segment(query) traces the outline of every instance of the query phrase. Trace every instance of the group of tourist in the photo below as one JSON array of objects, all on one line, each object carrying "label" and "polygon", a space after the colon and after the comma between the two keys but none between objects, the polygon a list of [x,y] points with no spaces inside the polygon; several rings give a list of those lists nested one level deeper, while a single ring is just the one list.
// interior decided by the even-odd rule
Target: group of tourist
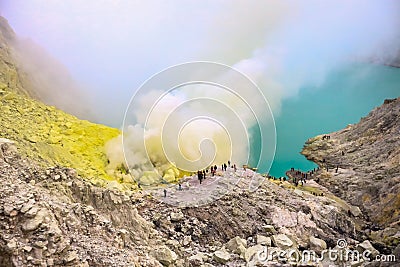
[{"label": "group of tourist", "polygon": [[292,180],[296,187],[301,183],[302,186],[306,183],[307,179],[313,176],[319,169],[319,167],[317,168],[312,169],[311,171],[303,172],[299,170],[296,170],[292,167],[288,173],[288,174],[292,176]]},{"label": "group of tourist", "polygon": [[330,135],[324,135],[322,138],[322,140],[329,140],[330,139]]},{"label": "group of tourist", "polygon": [[[309,171],[305,172],[298,170],[292,167],[286,174],[291,177],[293,182],[296,187],[300,184],[302,186],[307,183],[307,179],[308,179],[315,175],[320,169],[319,167],[313,169]],[[197,177],[200,185],[206,179],[208,174],[210,173],[211,177],[215,176],[218,168],[216,165],[210,167],[203,170],[197,170]],[[237,169],[236,164],[231,164],[230,160],[229,162],[221,164],[221,171],[225,172],[228,168],[232,168],[236,173]],[[275,177],[268,174],[263,176],[270,179],[282,181],[286,181],[288,179],[285,177]],[[179,182],[178,189],[180,192],[183,186]],[[329,136],[323,136],[323,139],[329,139]],[[166,197],[166,190],[164,190],[164,197]],[[338,172],[338,165],[336,168],[336,172]],[[315,193],[315,195],[322,195],[324,194],[319,194]],[[242,166],[245,170],[246,165]],[[319,183],[318,179],[315,181]]]},{"label": "group of tourist", "polygon": [[206,170],[201,170],[203,171],[199,170],[197,173],[197,176],[200,184],[202,184],[203,179],[206,179],[206,171],[208,174],[208,169]]},{"label": "group of tourist", "polygon": [[[197,177],[199,181],[200,185],[204,179],[206,179],[208,173],[210,173],[212,177],[215,176],[218,168],[217,165],[215,165],[210,167],[205,169],[206,170],[201,170],[197,171]],[[228,163],[223,163],[221,166],[221,171],[227,171],[228,167],[234,169],[234,172],[238,171],[237,170],[236,164],[233,164],[231,167],[231,163],[229,160]]]}]

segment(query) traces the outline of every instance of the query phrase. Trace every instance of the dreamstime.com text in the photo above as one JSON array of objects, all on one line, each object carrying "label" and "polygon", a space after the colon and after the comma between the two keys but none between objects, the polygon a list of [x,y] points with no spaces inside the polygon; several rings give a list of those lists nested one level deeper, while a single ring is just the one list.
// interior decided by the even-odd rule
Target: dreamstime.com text
[{"label": "dreamstime.com text", "polygon": [[313,262],[318,263],[327,260],[331,262],[358,262],[362,261],[367,262],[375,261],[384,262],[396,262],[396,258],[395,255],[386,255],[380,254],[374,256],[370,250],[365,250],[361,252],[355,249],[351,249],[347,248],[347,244],[345,240],[341,239],[337,243],[337,247],[332,249],[328,249],[322,250],[319,254],[315,251],[311,250],[306,250],[300,251],[293,249],[282,250],[270,247],[264,247],[264,249],[258,252],[257,256],[260,262],[272,261],[276,261],[280,262],[284,261],[289,262],[306,263]]}]

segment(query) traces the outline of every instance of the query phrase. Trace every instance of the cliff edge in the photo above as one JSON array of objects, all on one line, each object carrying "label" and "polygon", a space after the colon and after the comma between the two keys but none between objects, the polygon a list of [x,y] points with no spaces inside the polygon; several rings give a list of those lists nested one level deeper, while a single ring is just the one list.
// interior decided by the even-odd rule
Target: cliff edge
[{"label": "cliff edge", "polygon": [[376,108],[354,125],[349,125],[344,129],[330,134],[328,139],[322,135],[308,140],[301,153],[319,165],[321,170],[320,183],[329,189],[336,195],[355,205],[359,206],[368,218],[371,225],[371,236],[378,240],[394,245],[398,242],[398,237],[400,225],[400,98],[385,100],[383,105]]}]

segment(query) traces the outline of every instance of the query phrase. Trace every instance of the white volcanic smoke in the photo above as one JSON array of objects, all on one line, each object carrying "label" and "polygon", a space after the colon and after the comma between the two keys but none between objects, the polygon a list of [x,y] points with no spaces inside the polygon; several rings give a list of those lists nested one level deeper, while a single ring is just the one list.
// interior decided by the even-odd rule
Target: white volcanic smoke
[{"label": "white volcanic smoke", "polygon": [[[246,1],[226,6],[211,24],[215,25],[204,39],[205,47],[202,52],[203,57],[231,64],[254,80],[261,89],[274,112],[279,113],[281,103],[284,98],[296,95],[301,87],[308,84],[319,85],[329,71],[341,65],[356,60],[370,61],[376,58],[390,58],[394,56],[400,44],[397,28],[399,24],[399,15],[392,7],[400,7],[393,1],[386,1],[386,7],[383,3],[359,1],[337,1],[329,2],[310,1],[306,3],[282,1],[278,2]],[[130,152],[139,163],[144,159],[136,156],[150,154],[152,165],[159,165],[161,170],[174,169],[175,163],[166,157],[161,145],[162,125],[170,111],[184,101],[197,97],[207,97],[220,100],[219,95],[223,98],[227,106],[239,110],[237,97],[198,87],[180,94],[169,95],[167,100],[158,103],[159,110],[149,117],[149,131],[145,135],[145,146],[138,150],[144,153]],[[204,138],[208,140],[210,134],[214,136],[213,140],[217,147],[222,147],[226,142],[223,136],[224,130],[216,124],[209,123],[206,127],[204,124],[190,124],[190,130],[183,131],[188,135],[180,137],[179,142],[182,154],[193,162],[202,155],[198,146]],[[237,152],[230,155],[220,148],[214,156],[220,157],[211,162],[224,162],[231,158],[234,162],[247,163],[249,150],[248,141],[242,134],[243,141],[233,147],[240,146]],[[211,109],[217,114],[224,116],[215,106],[197,104],[180,111],[184,114],[197,114],[200,109],[205,113]],[[246,135],[257,123],[248,118],[241,118],[240,122],[245,122]],[[136,122],[143,127],[147,115],[136,111]],[[147,112],[155,100],[151,97],[152,91],[147,94],[151,103],[145,107],[139,105],[134,108]],[[253,110],[263,110],[264,101],[250,105]],[[128,131],[127,136],[139,136],[137,125]],[[245,95],[247,90],[237,90],[239,96]],[[203,148],[208,151],[213,151],[213,146]],[[241,88],[240,83],[236,82],[236,87]],[[146,150],[150,143],[155,145]],[[231,125],[225,121],[222,125]],[[242,115],[247,112],[237,112]],[[180,125],[178,118],[176,125]],[[130,161],[127,155],[128,166]]]},{"label": "white volcanic smoke", "polygon": [[204,54],[204,58],[211,58],[231,65],[250,76],[261,88],[269,101],[274,112],[279,112],[280,105],[283,98],[295,96],[303,85],[317,85],[323,82],[325,76],[329,71],[349,62],[357,60],[368,62],[378,59],[382,62],[391,62],[397,55],[400,45],[400,6],[398,1],[389,0],[383,1],[312,1],[239,1],[234,4],[227,6],[222,15],[217,18],[211,31],[210,36],[207,40],[209,45]]},{"label": "white volcanic smoke", "polygon": [[43,48],[31,39],[23,39],[18,37],[10,27],[7,20],[0,16],[0,33],[2,41],[6,42],[8,48],[6,52],[14,59],[18,69],[18,81],[22,83],[22,87],[26,90],[29,95],[34,97],[49,105],[53,105],[82,119],[94,119],[93,115],[90,111],[89,99],[85,92],[84,88],[75,81],[66,67],[62,63],[52,56]]},{"label": "white volcanic smoke", "polygon": [[84,87],[74,80],[66,67],[56,59],[50,55],[40,46],[31,40],[15,39],[13,43],[15,50],[15,57],[22,71],[27,74],[23,79],[24,87],[35,97],[47,104],[55,106],[60,109],[76,116],[82,119],[97,120],[90,108],[91,105],[89,95],[85,93]]},{"label": "white volcanic smoke", "polygon": [[247,77],[224,65],[206,62],[193,62],[172,67],[154,76],[142,86],[133,98],[127,110],[126,124],[132,124],[125,127],[124,136],[111,141],[108,145],[110,164],[110,170],[121,163],[121,153],[125,153],[125,167],[131,170],[133,176],[143,184],[150,184],[156,182],[160,182],[162,177],[165,182],[172,182],[181,174],[179,170],[185,173],[190,173],[230,161],[236,164],[248,164],[250,156],[256,154],[251,149],[250,143],[254,133],[248,130],[254,127],[264,130],[256,136],[268,147],[258,155],[258,161],[263,160],[272,163],[275,147],[275,131],[273,118],[269,106],[261,92]]}]

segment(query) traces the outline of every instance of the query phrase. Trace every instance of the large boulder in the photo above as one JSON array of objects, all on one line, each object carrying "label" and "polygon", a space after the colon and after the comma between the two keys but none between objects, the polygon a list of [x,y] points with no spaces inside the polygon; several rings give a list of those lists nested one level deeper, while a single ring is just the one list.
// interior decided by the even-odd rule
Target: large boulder
[{"label": "large boulder", "polygon": [[31,231],[35,230],[44,222],[46,218],[50,216],[47,210],[48,209],[40,209],[34,217],[32,218],[27,219],[22,225],[22,230],[25,231]]},{"label": "large boulder", "polygon": [[245,253],[245,257],[244,257],[246,262],[254,261],[255,259],[253,258],[257,257],[256,260],[256,261],[260,260],[258,258],[258,254],[264,252],[265,247],[259,244],[248,248]]},{"label": "large boulder", "polygon": [[351,214],[356,217],[360,217],[362,214],[362,212],[358,206],[351,206],[350,209]]},{"label": "large boulder", "polygon": [[176,261],[177,257],[176,253],[170,250],[168,247],[165,246],[161,246],[156,248],[151,252],[152,256],[162,264],[165,266],[169,266],[170,265],[175,261]]},{"label": "large boulder", "polygon": [[171,221],[173,222],[177,222],[182,220],[183,218],[184,220],[184,214],[180,211],[178,212],[171,212],[170,217]]},{"label": "large boulder", "polygon": [[223,264],[227,262],[231,259],[231,257],[230,253],[224,250],[218,250],[214,252],[213,257],[216,262]]},{"label": "large boulder", "polygon": [[184,236],[183,243],[182,241],[183,246],[188,246],[192,241],[191,237],[189,234],[188,236]]},{"label": "large boulder", "polygon": [[272,241],[275,246],[280,248],[282,249],[286,249],[291,248],[294,244],[292,240],[284,234],[276,234],[278,235],[273,235],[271,238]]},{"label": "large boulder", "polygon": [[272,238],[261,235],[257,235],[256,238],[257,244],[263,245],[269,247],[272,245],[271,239]]},{"label": "large boulder", "polygon": [[310,240],[309,238],[310,244],[310,249],[318,253],[321,253],[321,251],[327,249],[327,245],[325,241],[321,239],[310,236]]},{"label": "large boulder", "polygon": [[356,246],[357,252],[358,250],[361,254],[362,253],[367,250],[371,253],[372,258],[374,258],[378,255],[380,254],[378,250],[376,250],[368,240],[365,240],[365,241],[361,243]]},{"label": "large boulder", "polygon": [[244,257],[247,245],[247,241],[237,236],[229,240],[225,245],[226,249],[231,252],[239,255]]},{"label": "large boulder", "polygon": [[277,232],[274,227],[275,226],[269,225],[265,225],[262,227],[263,229],[267,234],[268,235],[273,235],[277,234]]}]

